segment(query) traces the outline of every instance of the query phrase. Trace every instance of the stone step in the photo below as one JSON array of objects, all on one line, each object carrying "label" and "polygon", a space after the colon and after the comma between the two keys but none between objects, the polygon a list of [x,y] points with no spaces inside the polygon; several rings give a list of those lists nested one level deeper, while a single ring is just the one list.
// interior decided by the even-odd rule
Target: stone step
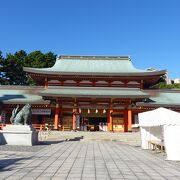
[{"label": "stone step", "polygon": [[118,141],[130,143],[139,144],[140,142],[140,134],[139,132],[125,133],[119,133],[101,132],[71,132],[55,131],[51,131],[46,137],[47,140],[73,140],[90,141],[103,140]]}]

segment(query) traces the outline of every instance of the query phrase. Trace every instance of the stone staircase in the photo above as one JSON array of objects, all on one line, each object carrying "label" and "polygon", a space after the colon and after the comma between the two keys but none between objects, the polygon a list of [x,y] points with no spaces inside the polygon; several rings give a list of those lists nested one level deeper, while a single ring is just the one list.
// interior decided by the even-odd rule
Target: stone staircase
[{"label": "stone staircase", "polygon": [[76,140],[85,141],[102,141],[100,140],[109,141],[115,141],[124,142],[133,145],[140,145],[140,133],[138,132],[119,133],[105,132],[87,132],[79,131],[75,132],[71,131],[51,131],[43,137],[43,133],[41,137],[42,140],[52,141],[56,141],[60,140],[65,141],[78,141]]}]

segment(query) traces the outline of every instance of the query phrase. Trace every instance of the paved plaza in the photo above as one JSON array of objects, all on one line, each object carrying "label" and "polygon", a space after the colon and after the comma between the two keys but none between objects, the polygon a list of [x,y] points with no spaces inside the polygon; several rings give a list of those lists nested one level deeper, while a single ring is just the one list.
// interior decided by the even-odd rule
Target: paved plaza
[{"label": "paved plaza", "polygon": [[[22,148],[18,151],[18,149],[5,150],[1,149],[0,160],[0,179],[4,179],[13,180],[18,179],[29,180],[33,179],[44,180],[48,179],[61,180],[65,179],[70,180],[79,180],[81,179],[86,180],[95,179],[99,180],[118,179],[132,179],[130,180],[140,179],[144,180],[149,179],[155,179],[159,180],[164,179],[174,180],[175,179],[180,180],[180,168],[169,162],[147,151],[143,150],[138,147],[129,145],[122,142],[102,140],[97,141],[87,140],[89,141],[81,140],[70,141],[49,142],[49,145],[40,145],[36,147],[31,147],[30,149]],[[33,148],[34,152],[30,150]]]}]

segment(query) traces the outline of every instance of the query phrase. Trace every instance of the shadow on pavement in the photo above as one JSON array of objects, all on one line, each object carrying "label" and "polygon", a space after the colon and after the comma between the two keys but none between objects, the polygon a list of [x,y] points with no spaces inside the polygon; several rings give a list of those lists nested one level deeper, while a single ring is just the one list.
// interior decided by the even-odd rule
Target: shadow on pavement
[{"label": "shadow on pavement", "polygon": [[83,136],[79,136],[81,137],[77,137],[70,139],[66,139],[66,141],[79,141],[83,139],[85,137]]},{"label": "shadow on pavement", "polygon": [[15,164],[18,165],[22,164],[22,163],[18,161],[30,159],[28,158],[13,158],[11,159],[6,159],[0,160],[0,172],[6,171],[10,171],[14,169],[14,167],[8,167]]},{"label": "shadow on pavement", "polygon": [[56,141],[48,140],[50,141],[47,140],[45,141],[39,141],[39,144],[36,146],[40,146],[43,145],[41,146],[47,145],[58,144],[64,142],[63,140]]}]

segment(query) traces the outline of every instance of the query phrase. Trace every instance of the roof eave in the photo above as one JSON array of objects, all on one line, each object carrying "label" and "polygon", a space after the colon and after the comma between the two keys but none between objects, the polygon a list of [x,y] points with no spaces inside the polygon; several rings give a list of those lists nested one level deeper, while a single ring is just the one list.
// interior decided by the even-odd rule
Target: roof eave
[{"label": "roof eave", "polygon": [[157,76],[158,75],[162,75],[166,74],[167,71],[166,70],[156,71],[137,72],[118,73],[110,73],[106,72],[108,73],[102,72],[93,72],[95,73],[91,72],[65,72],[51,71],[47,71],[47,69],[44,70],[44,68],[40,69],[31,68],[25,67],[23,67],[23,70],[28,73],[36,74],[47,75],[89,75],[93,76],[95,75],[100,76],[105,75],[105,76],[109,75],[116,76],[147,76],[152,75],[153,77],[153,75]]},{"label": "roof eave", "polygon": [[41,96],[45,97],[49,96],[48,97],[72,97],[72,98],[76,97],[80,97],[84,98],[82,97],[91,98],[121,98],[125,99],[134,98],[140,99],[149,98],[149,95],[87,95],[73,94],[75,95],[69,94],[63,94],[47,93],[42,93],[44,92],[40,93]]},{"label": "roof eave", "polygon": [[170,104],[166,103],[149,103],[137,102],[136,104],[137,106],[148,107],[180,107],[180,104],[172,104],[168,103]]},{"label": "roof eave", "polygon": [[48,105],[50,104],[50,101],[49,100],[43,101],[32,101],[34,102],[27,101],[23,101],[23,102],[16,100],[18,101],[8,101],[4,100],[0,102],[3,104],[13,104],[11,105],[15,104],[19,104],[17,105],[21,104],[25,104],[29,103],[33,105],[35,104]]}]

